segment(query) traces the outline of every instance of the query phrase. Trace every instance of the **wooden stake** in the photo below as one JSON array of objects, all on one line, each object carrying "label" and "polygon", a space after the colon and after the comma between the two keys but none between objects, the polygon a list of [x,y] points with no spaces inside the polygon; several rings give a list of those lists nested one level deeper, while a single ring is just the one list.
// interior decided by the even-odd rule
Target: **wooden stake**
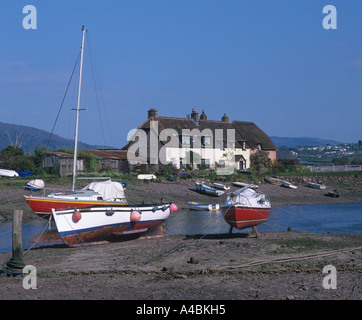
[{"label": "wooden stake", "polygon": [[257,238],[259,237],[256,226],[252,226],[253,229],[256,235],[256,239]]},{"label": "wooden stake", "polygon": [[25,265],[23,262],[22,238],[22,221],[23,211],[21,210],[14,210],[13,226],[12,241],[12,258],[7,263],[7,268],[10,270],[15,271],[19,271],[23,269]]}]

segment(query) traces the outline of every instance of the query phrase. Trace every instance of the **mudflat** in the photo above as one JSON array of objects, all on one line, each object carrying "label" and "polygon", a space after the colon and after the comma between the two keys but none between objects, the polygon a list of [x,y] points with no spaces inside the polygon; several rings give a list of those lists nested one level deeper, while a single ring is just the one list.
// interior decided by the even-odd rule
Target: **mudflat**
[{"label": "mudflat", "polygon": [[[295,300],[357,300],[362,298],[362,234],[316,234],[288,232],[261,232],[258,238],[248,233],[209,235],[201,239],[202,235],[184,236],[166,236],[161,238],[143,239],[99,245],[92,245],[73,248],[62,246],[29,250],[24,257],[24,263],[35,266],[37,271],[37,288],[24,290],[22,276],[8,277],[4,274],[0,275],[0,299],[68,299],[173,300]],[[327,266],[335,267],[337,279],[336,289],[328,289],[323,286],[324,278],[329,275],[322,270]],[[12,257],[10,253],[0,254],[1,263]]]},{"label": "mudflat", "polygon": [[[289,232],[261,232],[258,238],[247,229],[245,233],[209,235],[175,236],[167,235],[161,238],[143,239],[71,248],[63,245],[33,249],[24,253],[24,264],[35,266],[37,273],[37,289],[23,289],[23,276],[10,277],[0,273],[0,299],[39,299],[60,300],[64,299],[149,300],[334,300],[360,300],[362,296],[362,234],[320,234]],[[334,199],[325,196],[326,190],[314,190],[301,185],[295,190],[263,183],[258,188],[270,197],[272,206],[352,202],[361,202],[361,185],[332,185],[326,187],[332,189],[338,187],[341,197]],[[213,198],[192,191],[195,180],[182,180],[177,183],[165,182],[135,183],[129,184],[126,195],[129,202],[152,202],[161,199],[174,202],[180,207],[187,207],[187,201],[204,201],[208,199],[224,201],[223,197]],[[18,188],[7,188],[2,190],[0,209],[3,220],[11,219],[13,209],[23,209],[25,218],[34,219],[23,197],[25,191]],[[336,273],[336,289],[324,288],[329,275],[326,266],[334,266]],[[0,257],[0,264],[11,258],[11,253],[2,253]]]}]

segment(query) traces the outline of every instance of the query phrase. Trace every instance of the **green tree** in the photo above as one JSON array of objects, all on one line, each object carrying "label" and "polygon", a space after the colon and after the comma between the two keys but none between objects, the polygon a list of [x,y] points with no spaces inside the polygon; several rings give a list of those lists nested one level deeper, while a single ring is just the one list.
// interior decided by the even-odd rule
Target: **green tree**
[{"label": "green tree", "polygon": [[347,157],[341,157],[337,158],[334,158],[330,161],[335,165],[348,165],[349,163],[349,158]]},{"label": "green tree", "polygon": [[360,156],[356,155],[355,154],[351,162],[352,165],[362,165],[362,161]]},{"label": "green tree", "polygon": [[257,170],[262,169],[260,168],[265,168],[269,167],[270,163],[270,159],[268,156],[268,152],[266,152],[262,150],[258,150],[258,151],[250,156],[251,163],[251,167]]}]

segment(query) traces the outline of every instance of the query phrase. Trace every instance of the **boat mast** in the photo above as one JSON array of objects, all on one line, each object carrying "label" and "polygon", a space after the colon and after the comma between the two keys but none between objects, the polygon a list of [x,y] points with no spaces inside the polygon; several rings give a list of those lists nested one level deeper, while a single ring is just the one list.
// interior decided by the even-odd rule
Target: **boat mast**
[{"label": "boat mast", "polygon": [[76,118],[75,139],[74,151],[73,164],[73,174],[72,187],[72,191],[76,190],[75,189],[75,185],[77,168],[77,160],[78,140],[78,132],[79,120],[80,106],[81,86],[82,78],[83,58],[84,48],[85,32],[88,30],[83,27],[82,25],[82,38],[81,53],[80,68],[79,79],[78,92],[78,96],[76,114]]}]

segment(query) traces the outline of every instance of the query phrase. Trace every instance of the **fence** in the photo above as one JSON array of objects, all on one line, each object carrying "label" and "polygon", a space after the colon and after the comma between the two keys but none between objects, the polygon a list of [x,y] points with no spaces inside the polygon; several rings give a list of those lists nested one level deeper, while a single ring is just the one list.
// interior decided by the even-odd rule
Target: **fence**
[{"label": "fence", "polygon": [[303,165],[303,169],[310,169],[311,172],[345,172],[362,171],[362,165],[340,165],[320,166],[311,166],[305,165],[304,167]]}]

